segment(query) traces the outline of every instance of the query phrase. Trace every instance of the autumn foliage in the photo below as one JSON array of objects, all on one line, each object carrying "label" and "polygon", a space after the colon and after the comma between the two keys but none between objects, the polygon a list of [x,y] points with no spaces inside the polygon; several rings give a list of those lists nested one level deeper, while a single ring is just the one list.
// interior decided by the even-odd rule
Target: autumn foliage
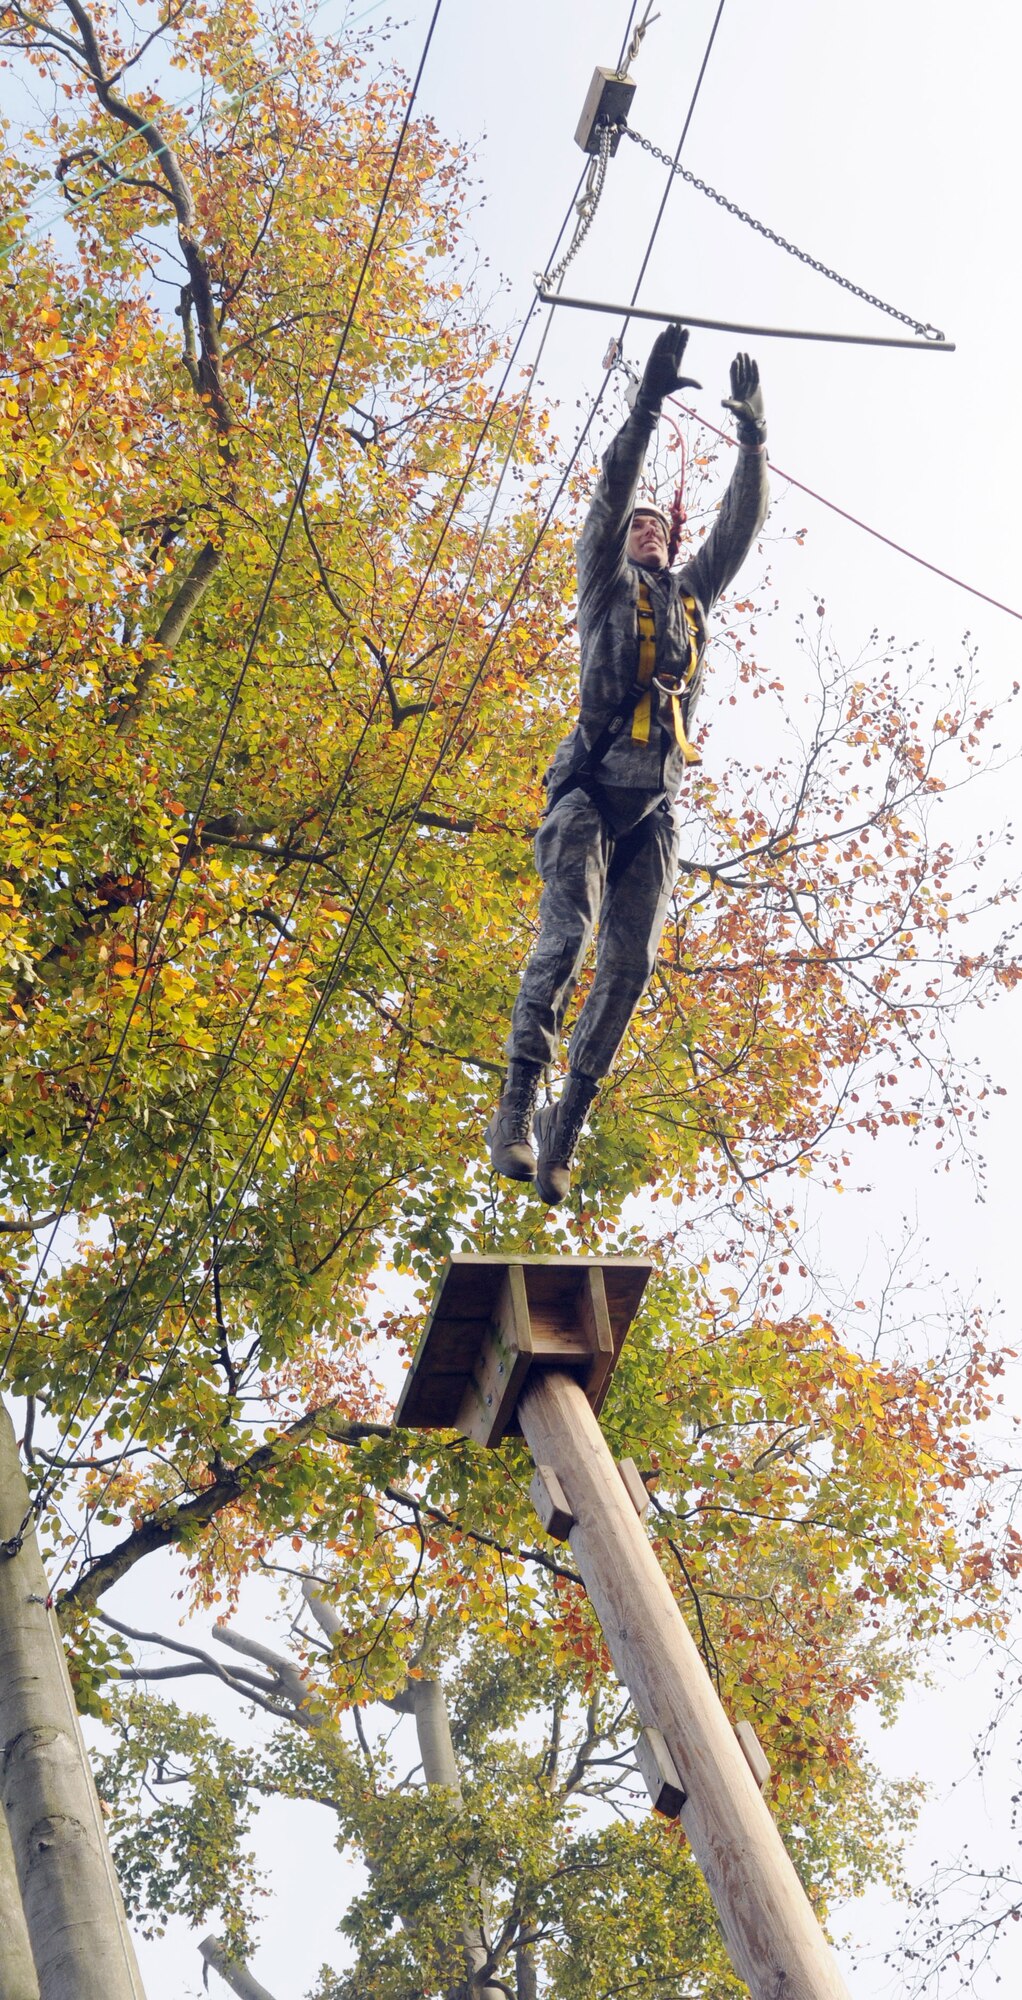
[{"label": "autumn foliage", "polygon": [[[408,88],[357,34],[324,38],[297,6],[193,5],[131,45],[113,8],[11,3],[0,16],[6,56],[57,88],[49,123],[6,157],[0,212],[0,762],[8,808],[0,832],[4,1384],[39,1414],[34,1465],[84,1696],[96,1701],[110,1662],[90,1611],[152,1549],[181,1548],[189,1601],[227,1611],[259,1563],[317,1572],[344,1629],[319,1682],[337,1711],[394,1693],[432,1622],[448,1665],[465,1645],[506,1647],[530,1674],[590,1698],[607,1665],[578,1586],[535,1529],[523,1456],[397,1436],[377,1373],[415,1333],[424,1296],[449,1250],[650,1249],[662,1275],[606,1407],[611,1438],[655,1477],[654,1535],[730,1704],[753,1717],[774,1761],[774,1797],[818,1893],[879,1868],[884,1827],[901,1812],[861,1756],[857,1704],[896,1696],[914,1644],[962,1619],[995,1620],[999,1579],[1018,1559],[990,1535],[978,1427],[996,1393],[997,1362],[974,1315],[953,1317],[927,1356],[823,1304],[799,1243],[799,1190],[840,1187],[857,1145],[896,1133],[972,1162],[988,1079],[968,1076],[954,1055],[954,1015],[1017,981],[1002,914],[1015,892],[988,837],[951,835],[943,807],[981,768],[991,715],[968,657],[948,673],[877,637],[849,667],[817,620],[765,645],[768,584],[727,604],[715,669],[723,707],[747,705],[750,749],[709,753],[687,800],[683,869],[656,974],[582,1154],[578,1202],[564,1218],[488,1180],[480,1142],[516,981],[536,922],[529,844],[541,807],[540,777],[574,702],[572,530],[592,466],[575,467],[561,514],[540,533],[570,450],[490,320],[465,226],[469,162],[408,104]],[[704,533],[722,465],[704,452],[688,532]],[[90,1509],[88,1545],[52,1511],[58,1498]],[[419,1289],[390,1295],[387,1264]],[[36,1268],[59,1217],[59,1256]]]}]

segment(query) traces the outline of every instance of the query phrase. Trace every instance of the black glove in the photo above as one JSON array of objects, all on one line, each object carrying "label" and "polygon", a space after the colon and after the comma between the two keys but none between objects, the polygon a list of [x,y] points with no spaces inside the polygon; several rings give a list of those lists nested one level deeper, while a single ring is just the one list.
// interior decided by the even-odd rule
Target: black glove
[{"label": "black glove", "polygon": [[760,387],[758,365],[748,354],[739,353],[731,364],[730,373],[731,397],[722,400],[722,406],[735,414],[739,443],[749,447],[757,447],[764,443],[767,433],[762,392]]},{"label": "black glove", "polygon": [[683,377],[679,372],[690,332],[674,321],[658,335],[649,356],[636,400],[636,408],[646,415],[654,418],[658,417],[664,397],[686,387],[701,388],[701,384],[690,378]]}]

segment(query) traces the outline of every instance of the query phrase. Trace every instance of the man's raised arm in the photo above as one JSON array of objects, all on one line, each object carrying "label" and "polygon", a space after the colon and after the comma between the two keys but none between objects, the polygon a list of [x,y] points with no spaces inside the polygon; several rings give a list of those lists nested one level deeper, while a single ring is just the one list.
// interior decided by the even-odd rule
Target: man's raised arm
[{"label": "man's raised arm", "polygon": [[765,519],[769,497],[765,455],[766,421],[757,362],[740,352],[730,366],[731,395],[722,402],[735,416],[739,448],[738,459],[713,527],[702,546],[680,572],[684,587],[693,591],[706,612],[737,575]]},{"label": "man's raised arm", "polygon": [[660,333],[653,345],[632,411],[604,453],[601,474],[578,546],[579,596],[590,622],[601,618],[626,563],[627,543],[638,483],[651,434],[659,417],[663,398],[682,388],[702,386],[679,373],[689,335],[688,330],[673,322]]}]

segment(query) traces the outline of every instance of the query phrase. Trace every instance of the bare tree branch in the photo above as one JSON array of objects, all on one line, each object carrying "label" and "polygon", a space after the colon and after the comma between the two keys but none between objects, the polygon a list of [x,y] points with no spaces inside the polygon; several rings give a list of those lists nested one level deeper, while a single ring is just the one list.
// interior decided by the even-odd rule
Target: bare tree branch
[{"label": "bare tree branch", "polygon": [[262,1985],[240,1961],[232,1958],[223,1940],[211,1935],[202,1940],[198,1948],[204,1960],[204,1985],[208,1985],[208,1967],[212,1967],[241,2000],[274,2000],[274,1996]]}]

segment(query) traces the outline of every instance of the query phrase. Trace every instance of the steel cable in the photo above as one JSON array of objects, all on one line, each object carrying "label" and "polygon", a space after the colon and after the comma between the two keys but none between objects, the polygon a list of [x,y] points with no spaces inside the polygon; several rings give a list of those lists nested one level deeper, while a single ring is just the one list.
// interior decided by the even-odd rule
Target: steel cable
[{"label": "steel cable", "polygon": [[[354,908],[344,938],[326,978],[299,1045],[261,1123],[206,1222],[193,1241],[200,1241],[219,1218],[247,1165],[249,1170],[222,1228],[222,1239],[229,1237],[286,1096],[309,1043],[324,1014],[360,934],[364,930],[399,859],[410,832],[410,823],[403,828],[365,912]],[[508,600],[452,720],[418,797],[419,805],[427,795],[501,635],[555,511],[605,389],[605,379],[582,430]],[[88,1513],[54,1580],[54,1588],[65,1573],[135,1439],[140,1424],[176,1356],[187,1328],[213,1273],[207,1272],[199,1283],[155,1381],[150,1385],[119,1457]],[[186,1266],[179,1266],[142,1333],[133,1355],[135,1359],[175,1293]],[[498,482],[483,530],[487,531],[501,486]],[[535,366],[538,362],[553,315],[549,312]],[[390,820],[385,821],[370,867],[378,854]],[[527,405],[528,389],[523,401],[515,438]],[[509,465],[514,438],[503,468]]]},{"label": "steel cable", "polygon": [[[229,699],[226,714],[205,775],[188,834],[195,837],[252,661],[292,526],[308,485],[312,464],[373,253],[443,0],[436,0],[419,66],[405,110],[360,272],[315,419],[302,466],[236,681]],[[6,1372],[16,1342],[33,1301],[82,1168],[86,1152],[159,947],[170,910],[186,866],[189,838],[181,841],[179,861],[158,920],[145,965],[89,1118],[72,1174],[24,1304],[0,1366],[0,1377]]]},{"label": "steel cable", "polygon": [[[65,1421],[63,1434],[55,1455],[59,1457],[68,1433],[84,1406],[84,1401],[102,1366],[133,1289],[141,1275],[173,1196],[194,1151],[210,1113],[217,1093],[224,1080],[227,1067],[247,1024],[279,943],[279,937],[272,949],[270,958],[260,977],[255,993],[251,997],[240,1027],[235,1036],[227,1055],[217,1057],[221,1072],[220,1081],[211,1093],[194,1131],[184,1158],[180,1162],[168,1195],[152,1228],[146,1245],[121,1298],[113,1325],[108,1328],[99,1352],[93,1361],[89,1374],[71,1414]],[[530,304],[513,349],[507,360],[501,380],[493,395],[487,415],[455,494],[439,536],[430,555],[425,572],[421,578],[393,657],[397,658],[408,632],[416,609],[434,567],[490,425],[502,400],[506,386],[538,303],[534,298]],[[405,776],[410,766],[425,719],[425,713],[418,725],[406,755],[402,771],[399,775],[394,795],[377,835],[376,845],[363,881],[363,888],[367,880],[386,833],[393,821]],[[284,923],[290,921],[307,881],[312,868],[319,857],[324,839],[340,800],[347,774],[346,773],[327,811],[325,820],[317,839],[317,849],[309,859]],[[434,673],[431,691],[425,707],[425,712],[429,711],[449,650],[450,644],[474,574],[474,567],[463,586],[460,602],[456,608],[450,634],[439,663]],[[215,1221],[223,1202],[194,1234],[186,1247],[185,1255],[187,1259]],[[153,1320],[147,1325],[127,1365],[130,1367],[137,1357],[165,1303],[165,1299],[160,1303]],[[53,1481],[48,1488],[44,1480],[36,1499],[37,1510],[42,1507],[53,1488]],[[572,212],[570,208],[559,230],[554,252],[567,227]],[[513,439],[498,482],[498,491],[506,470],[514,443]],[[357,902],[348,928],[347,939],[352,937],[352,926],[357,908]],[[485,527],[476,551],[477,562],[486,532]],[[528,398],[526,396],[515,432],[516,437]],[[172,1291],[183,1273],[184,1265],[178,1272],[172,1284]],[[538,353],[530,373],[530,388],[538,358]],[[492,642],[484,657],[483,666],[492,652]],[[225,1193],[230,1194],[234,1184],[233,1177]],[[495,492],[490,511],[491,517],[497,496]],[[526,561],[531,561],[539,540]],[[242,1166],[247,1156],[243,1156]]]},{"label": "steel cable", "polygon": [[[240,1173],[244,1168],[253,1149],[257,1149],[246,1181],[238,1195],[222,1233],[224,1237],[228,1236],[240,1212],[247,1190],[272,1131],[275,1121],[305,1050],[336,988],[337,980],[353,950],[358,933],[353,934],[356,912],[352,911],[346,935],[323,986],[298,1049],[271,1103],[270,1107],[222,1195],[200,1234],[200,1239],[219,1217]],[[548,528],[603,398],[609,377],[605,376],[590,409],[539,529],[520,569],[519,576],[453,720],[419,796],[418,804],[426,797],[443,760],[448,746],[488,663]],[[134,1440],[138,1426],[155,1396],[175,1355],[192,1316],[210,1279],[208,1272],[201,1282],[189,1306],[184,1323],[179,1329],[172,1349],[165,1359],[159,1374],[147,1392],[131,1433],[124,1446],[113,1470],[108,1476],[101,1493],[91,1504],[71,1549],[66,1552],[54,1584],[64,1575],[88,1531],[90,1523],[108,1491]],[[410,830],[410,822],[401,834],[380,880],[375,889],[367,911],[360,918],[360,930],[364,930],[398,860]],[[477,559],[492,516],[500,486],[509,463],[528,399],[527,389],[511,444],[491,505],[477,551]],[[721,0],[686,118],[684,131],[687,131],[705,72],[709,54],[723,7]],[[165,1295],[143,1333],[135,1353],[135,1358],[173,1293],[186,1267],[182,1267],[175,1275]],[[666,190],[649,238],[636,292],[654,243],[666,204]],[[552,318],[552,309],[548,317],[530,379],[530,390]],[[392,820],[392,812],[385,821],[370,863],[371,868],[382,844],[382,837]],[[445,659],[453,634],[453,627],[443,654]],[[527,326],[535,304],[535,300],[526,317]],[[561,235],[571,214],[569,209]],[[362,887],[368,879],[368,869]],[[41,1498],[36,1505],[45,1504]]]},{"label": "steel cable", "polygon": [[[235,1202],[222,1233],[227,1237],[235,1222],[249,1185],[299,1063],[336,987],[337,978],[351,954],[358,934],[355,930],[355,912],[353,910],[345,938],[323,987],[297,1053],[293,1059],[264,1119],[245,1152],[228,1185],[202,1229],[199,1240],[218,1219],[240,1173],[243,1169],[253,1148],[258,1148],[248,1177]],[[590,409],[536,536],[521,566],[518,579],[506,604],[447,734],[447,742],[442,745],[419,796],[418,805],[427,796],[451,740],[500,637],[515,602],[552,519],[567,483],[603,398],[609,378],[605,376]],[[147,1393],[131,1434],[123,1448],[114,1471],[110,1473],[100,1496],[92,1503],[73,1546],[65,1555],[57,1580],[64,1574],[84,1536],[88,1530],[89,1523],[110,1487],[136,1434],[138,1424],[158,1391],[161,1381],[172,1361],[192,1315],[209,1280],[208,1274],[203,1279],[189,1306],[186,1320],[178,1332],[173,1349],[166,1358],[159,1375]],[[364,929],[397,862],[411,828],[407,827],[401,835],[380,881],[376,887],[368,910],[360,919],[360,929]],[[163,1299],[143,1332],[135,1352],[136,1357],[166,1304],[172,1296],[183,1273],[183,1267],[177,1271]],[[535,379],[535,373],[553,314],[549,313],[540,346],[530,377],[529,389]],[[515,440],[514,437],[488,515],[484,535],[488,526]],[[383,825],[373,858],[379,853],[383,835],[393,816],[389,814]],[[528,398],[527,390],[515,434],[516,438]],[[572,212],[570,208],[558,236],[562,237]],[[529,322],[537,301],[533,301],[526,316],[525,327]],[[654,225],[654,237],[664,208],[661,203],[661,210]],[[443,653],[445,659],[450,643],[450,637]],[[465,587],[466,593],[471,581],[470,577]],[[705,57],[699,80],[705,68]],[[477,557],[482,545],[481,536]],[[363,884],[368,878],[368,869]]]}]

